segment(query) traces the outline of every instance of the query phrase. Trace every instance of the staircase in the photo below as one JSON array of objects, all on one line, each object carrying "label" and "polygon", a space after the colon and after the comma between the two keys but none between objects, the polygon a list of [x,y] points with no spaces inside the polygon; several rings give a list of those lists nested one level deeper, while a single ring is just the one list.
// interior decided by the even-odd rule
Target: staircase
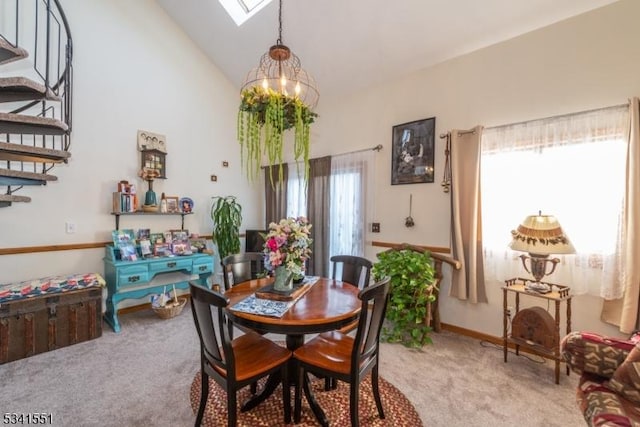
[{"label": "staircase", "polygon": [[72,40],[67,20],[58,0],[0,0],[0,207],[7,207],[19,202],[30,202],[31,198],[24,194],[31,186],[41,186],[58,179],[50,173],[56,165],[67,163],[70,156],[72,73]]}]

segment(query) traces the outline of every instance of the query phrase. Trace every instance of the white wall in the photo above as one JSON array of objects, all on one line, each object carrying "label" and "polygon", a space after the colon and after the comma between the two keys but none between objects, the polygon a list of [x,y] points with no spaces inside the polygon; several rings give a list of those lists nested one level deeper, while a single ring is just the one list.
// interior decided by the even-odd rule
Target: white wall
[{"label": "white wall", "polygon": [[[487,127],[624,103],[632,96],[640,95],[640,28],[636,22],[640,12],[640,1],[624,0],[612,5],[452,60],[381,86],[373,87],[346,99],[322,100],[318,111],[320,116],[314,129],[313,156],[344,152],[345,148],[358,149],[382,144],[385,148],[377,156],[376,207],[375,216],[381,223],[381,233],[368,235],[369,240],[409,243],[449,247],[449,196],[441,190],[445,145],[437,136],[451,129],[467,129],[479,124]],[[390,186],[391,129],[393,125],[436,116],[436,183]],[[473,305],[446,297],[450,287],[448,280],[442,289],[440,307],[443,322],[494,335],[502,335],[502,283],[487,283],[489,303]],[[599,321],[601,299],[579,296],[573,300],[573,329],[587,329],[615,334],[616,329]],[[409,214],[409,194],[413,194],[413,216],[417,225],[410,229],[404,228],[404,218]],[[367,256],[374,259],[379,249],[369,246]],[[517,224],[505,224],[506,235]]]},{"label": "white wall", "polygon": [[[185,35],[153,0],[65,0],[63,7],[70,23],[74,45],[74,117],[70,163],[53,169],[59,180],[44,187],[30,188],[19,192],[32,198],[32,203],[18,203],[0,210],[0,248],[99,242],[109,241],[115,225],[111,211],[111,195],[118,181],[124,179],[135,182],[142,193],[147,185],[136,176],[140,166],[140,154],[137,150],[136,135],[138,129],[164,134],[167,138],[167,180],[156,180],[154,190],[158,193],[191,197],[195,204],[195,214],[186,218],[184,227],[201,234],[211,234],[212,224],[210,217],[211,197],[221,195],[236,195],[243,207],[243,228],[262,227],[262,187],[249,185],[240,169],[239,147],[234,135],[239,92]],[[29,279],[48,275],[92,271],[103,272],[102,249],[0,256],[0,283]],[[120,228],[149,228],[155,232],[180,227],[180,217],[121,217]],[[69,220],[77,225],[76,234],[65,234],[65,224]],[[218,175],[217,183],[210,182],[210,174]],[[231,163],[229,168],[222,168],[223,159]]]}]

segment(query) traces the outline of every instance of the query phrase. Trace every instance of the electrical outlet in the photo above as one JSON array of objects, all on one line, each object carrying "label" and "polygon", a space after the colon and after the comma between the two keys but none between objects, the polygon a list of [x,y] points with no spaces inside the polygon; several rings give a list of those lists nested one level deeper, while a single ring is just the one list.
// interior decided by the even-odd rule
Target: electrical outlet
[{"label": "electrical outlet", "polygon": [[380,223],[375,222],[371,224],[373,225],[372,226],[371,231],[374,233],[379,233],[380,231]]},{"label": "electrical outlet", "polygon": [[511,317],[512,316],[514,312],[514,308],[510,306],[508,306],[506,310],[506,313],[508,317]]},{"label": "electrical outlet", "polygon": [[72,234],[76,232],[76,224],[73,222],[68,221],[68,222],[65,223],[66,234]]}]

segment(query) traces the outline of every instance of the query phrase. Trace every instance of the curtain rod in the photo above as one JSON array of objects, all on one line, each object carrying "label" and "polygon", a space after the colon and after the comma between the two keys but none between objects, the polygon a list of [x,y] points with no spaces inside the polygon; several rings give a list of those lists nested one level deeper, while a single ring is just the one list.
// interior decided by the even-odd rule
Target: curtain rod
[{"label": "curtain rod", "polygon": [[[475,133],[476,131],[475,129],[471,129],[469,130],[464,130],[458,131],[458,136],[465,135],[463,134]],[[442,139],[443,139],[447,137],[450,133],[451,132],[446,132],[448,133],[443,133],[438,136]]]},{"label": "curtain rod", "polygon": [[381,151],[383,147],[381,143],[375,146],[376,147],[362,149],[349,152],[342,153],[334,155],[332,155],[333,157],[351,154],[368,151],[377,151],[377,152]]},{"label": "curtain rod", "polygon": [[485,130],[497,129],[498,128],[517,125],[524,124],[536,121],[552,119],[553,118],[558,118],[569,117],[577,115],[589,113],[611,109],[624,107],[628,107],[630,102],[624,103],[626,104],[621,104],[605,107],[596,108],[582,111],[551,116],[535,119],[523,121],[489,127],[485,128]]},{"label": "curtain rod", "polygon": [[[334,157],[346,155],[369,151],[377,151],[377,152],[381,151],[383,147],[381,143],[371,148],[362,149],[349,152],[342,153],[334,155],[331,155],[331,157]],[[263,165],[262,167],[261,165],[261,169],[264,169],[268,167]],[[295,164],[297,162],[284,162],[287,163]]]}]

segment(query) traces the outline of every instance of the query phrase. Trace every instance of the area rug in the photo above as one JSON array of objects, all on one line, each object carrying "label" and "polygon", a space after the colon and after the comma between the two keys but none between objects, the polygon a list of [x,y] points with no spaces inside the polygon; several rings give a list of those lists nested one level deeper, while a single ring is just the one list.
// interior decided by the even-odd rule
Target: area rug
[{"label": "area rug", "polygon": [[[423,424],[411,402],[394,386],[382,378],[379,379],[380,394],[385,414],[384,421],[379,418],[371,388],[370,375],[361,384],[360,391],[359,412],[360,426],[365,427],[383,426],[404,427],[421,427]],[[319,404],[325,412],[331,426],[350,426],[349,407],[349,385],[339,381],[336,390],[324,391],[324,379],[315,379],[312,383],[313,392]],[[284,425],[281,385],[271,396],[255,408],[244,413],[239,411],[237,425],[241,427],[271,427]],[[210,379],[210,389],[202,426],[221,426],[227,424],[227,415],[226,392],[214,381]],[[195,419],[199,402],[201,377],[198,371],[191,385],[190,400]],[[303,395],[301,421],[297,426],[315,426],[319,425]],[[238,407],[251,396],[248,386],[238,392]],[[291,392],[292,401],[294,392],[292,387]]]}]

